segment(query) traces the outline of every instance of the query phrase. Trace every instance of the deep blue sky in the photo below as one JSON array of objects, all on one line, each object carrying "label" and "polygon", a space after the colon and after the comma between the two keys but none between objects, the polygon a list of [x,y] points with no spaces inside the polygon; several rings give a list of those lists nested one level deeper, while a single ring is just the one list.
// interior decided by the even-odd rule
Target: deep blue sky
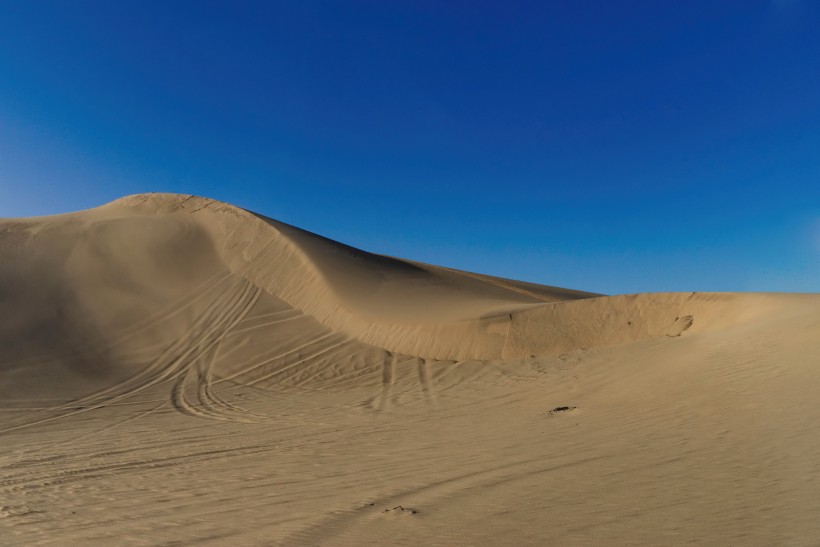
[{"label": "deep blue sky", "polygon": [[590,2],[367,1],[163,2],[0,1],[0,216],[31,216],[89,208],[126,194],[149,191],[193,193],[227,201],[368,250],[491,274],[606,293],[703,290],[820,291],[820,2],[793,0]]}]

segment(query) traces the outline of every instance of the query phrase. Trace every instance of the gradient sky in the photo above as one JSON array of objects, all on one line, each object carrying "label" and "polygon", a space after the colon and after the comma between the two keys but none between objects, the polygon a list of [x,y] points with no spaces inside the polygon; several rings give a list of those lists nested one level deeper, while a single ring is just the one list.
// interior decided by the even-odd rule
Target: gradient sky
[{"label": "gradient sky", "polygon": [[367,250],[501,276],[610,294],[653,291],[820,291],[820,2],[791,0],[594,2],[369,1],[161,2],[0,1],[0,217],[33,216],[89,208],[127,194],[150,191],[192,193],[227,201]]}]

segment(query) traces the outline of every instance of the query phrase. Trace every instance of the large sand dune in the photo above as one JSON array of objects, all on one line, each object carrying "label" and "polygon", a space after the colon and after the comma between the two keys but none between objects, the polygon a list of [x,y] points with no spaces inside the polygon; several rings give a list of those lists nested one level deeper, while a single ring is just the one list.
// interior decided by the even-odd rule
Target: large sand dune
[{"label": "large sand dune", "polygon": [[480,275],[364,252],[227,204],[190,196],[148,194],[124,198],[96,209],[58,216],[0,221],[0,544],[114,544],[449,545],[820,544],[820,294],[669,293],[607,296]]}]

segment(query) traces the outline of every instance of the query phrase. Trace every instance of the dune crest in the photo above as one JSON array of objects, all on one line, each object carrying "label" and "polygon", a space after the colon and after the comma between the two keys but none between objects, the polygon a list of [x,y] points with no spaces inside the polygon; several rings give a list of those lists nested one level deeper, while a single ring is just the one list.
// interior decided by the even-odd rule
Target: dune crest
[{"label": "dune crest", "polygon": [[[211,261],[205,269],[224,268],[314,318],[327,327],[389,351],[433,359],[496,359],[548,354],[626,342],[670,334],[683,316],[693,318],[685,328],[716,328],[740,322],[751,301],[773,300],[766,295],[661,294],[609,297],[578,291],[501,279],[371,254],[214,200],[170,194],[147,194],[125,197],[95,210],[30,221],[30,230],[73,232],[76,238],[95,244],[100,260],[107,251],[115,258],[123,251],[113,245],[127,245],[132,251],[156,257],[180,251],[166,244],[184,230],[196,249],[185,248],[195,262]],[[154,232],[150,240],[131,239],[129,232]],[[116,244],[104,241],[110,231],[124,239]]]}]

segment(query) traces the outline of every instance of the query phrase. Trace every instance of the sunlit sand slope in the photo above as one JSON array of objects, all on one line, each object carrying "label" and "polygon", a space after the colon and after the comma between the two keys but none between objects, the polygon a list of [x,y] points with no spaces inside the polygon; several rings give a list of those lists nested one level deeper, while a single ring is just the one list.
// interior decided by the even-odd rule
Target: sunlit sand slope
[{"label": "sunlit sand slope", "polygon": [[89,211],[49,217],[0,220],[0,544],[156,543],[324,545],[383,544],[619,544],[746,543],[815,545],[820,542],[819,450],[820,295],[676,293],[607,296],[492,277],[368,253],[224,203],[190,196],[150,194],[127,197]]}]

